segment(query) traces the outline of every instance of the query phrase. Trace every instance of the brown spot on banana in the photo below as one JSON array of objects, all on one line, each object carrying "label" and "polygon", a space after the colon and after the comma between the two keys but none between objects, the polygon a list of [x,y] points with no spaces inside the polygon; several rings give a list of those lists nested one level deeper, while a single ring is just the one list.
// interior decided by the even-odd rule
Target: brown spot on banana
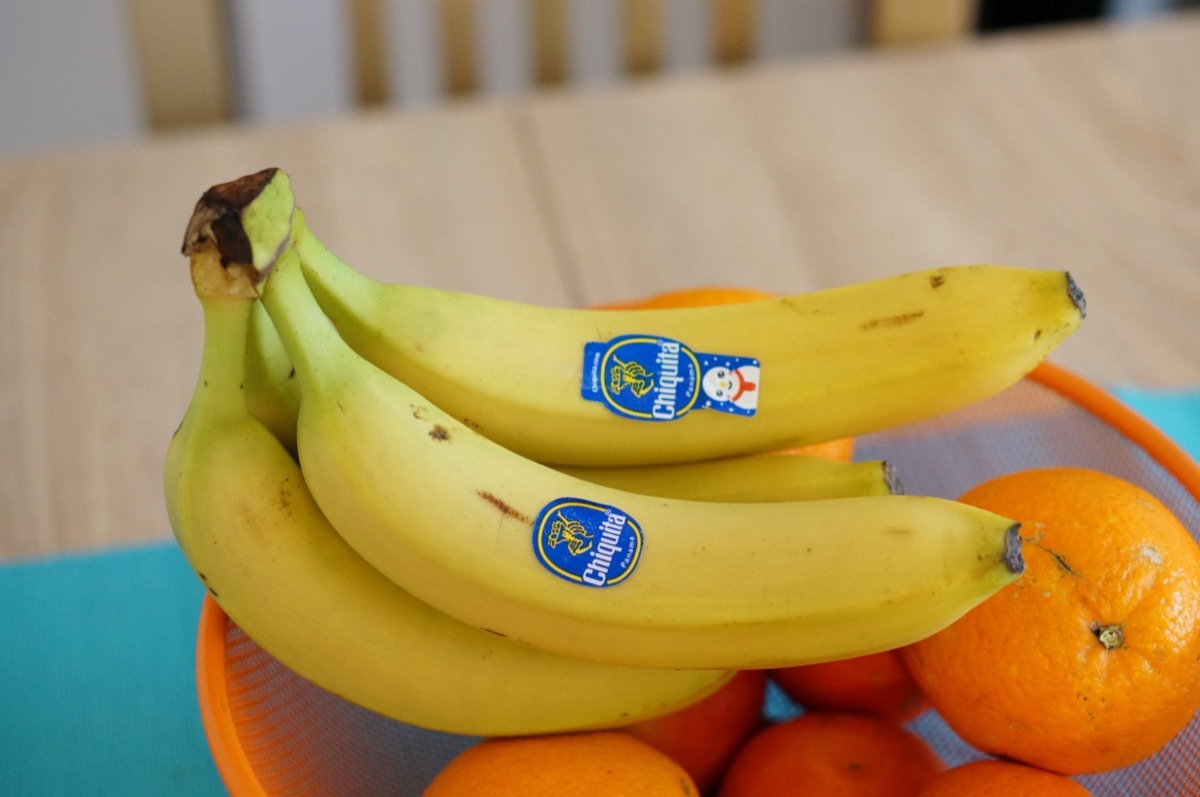
[{"label": "brown spot on banana", "polygon": [[864,331],[870,331],[882,328],[892,328],[906,325],[916,321],[923,317],[925,313],[924,309],[892,316],[882,317],[869,320],[860,324],[860,328]]},{"label": "brown spot on banana", "polygon": [[477,490],[476,494],[481,498],[498,509],[504,515],[521,521],[525,523],[532,523],[532,519],[489,491]]}]

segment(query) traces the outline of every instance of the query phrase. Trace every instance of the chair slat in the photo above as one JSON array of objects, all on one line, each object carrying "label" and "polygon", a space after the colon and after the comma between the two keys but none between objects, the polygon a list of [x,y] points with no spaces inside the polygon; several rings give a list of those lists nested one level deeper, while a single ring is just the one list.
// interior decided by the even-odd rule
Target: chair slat
[{"label": "chair slat", "polygon": [[[378,102],[414,107],[465,94],[509,96],[564,81],[587,85],[658,72],[673,73],[756,60],[777,60],[836,48],[948,38],[970,32],[977,0],[303,0],[186,0],[165,4],[150,0],[125,0],[140,59],[141,87],[151,124],[160,127],[238,116],[255,122],[342,112]],[[195,30],[199,35],[184,41],[176,31]],[[16,0],[18,7],[37,4],[32,0]]]},{"label": "chair slat", "polygon": [[883,46],[948,40],[965,34],[973,28],[976,9],[974,0],[871,0],[869,29],[871,42]]},{"label": "chair slat", "polygon": [[754,54],[754,32],[756,25],[756,4],[754,0],[712,0],[714,25],[714,62],[727,65],[745,61]]},{"label": "chair slat", "polygon": [[132,30],[148,123],[155,128],[161,129],[222,121],[230,117],[233,109],[229,45],[225,35],[228,25],[223,4],[216,0],[173,0],[169,4],[157,0],[127,0],[125,6]]},{"label": "chair slat", "polygon": [[477,25],[473,0],[441,0],[441,25],[440,32],[442,39],[445,76],[445,90],[450,94],[462,95],[474,92],[478,85],[476,42]]}]

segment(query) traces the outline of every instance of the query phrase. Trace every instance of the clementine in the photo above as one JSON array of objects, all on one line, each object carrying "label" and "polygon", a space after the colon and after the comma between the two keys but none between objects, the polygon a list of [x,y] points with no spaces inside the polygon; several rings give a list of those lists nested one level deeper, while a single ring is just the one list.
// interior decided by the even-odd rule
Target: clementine
[{"label": "clementine", "polygon": [[770,672],[773,680],[791,699],[807,709],[840,710],[864,713],[898,722],[911,720],[928,708],[928,703],[908,669],[899,649],[834,661],[777,669]]},{"label": "clementine", "polygon": [[938,634],[905,648],[905,658],[916,680],[939,713],[964,740],[983,751],[1065,774],[1097,772],[1128,766],[1153,754],[1186,725],[1200,706],[1200,547],[1176,517],[1150,493],[1118,477],[1083,468],[1046,468],[1013,473],[987,481],[968,491],[960,500],[1020,520],[1026,569],[1021,577]]},{"label": "clementine", "polygon": [[631,797],[697,797],[698,791],[688,774],[673,760],[647,743],[621,731],[595,731],[582,733],[524,737],[486,739],[460,753],[441,770],[423,793],[424,797],[591,797],[598,795],[627,795]]},{"label": "clementine", "polygon": [[1089,797],[1090,792],[1079,783],[1068,777],[1014,762],[995,760],[979,760],[955,767],[936,776],[918,793],[918,797]]},{"label": "clementine", "polygon": [[772,298],[773,294],[755,289],[724,286],[701,286],[666,291],[638,300],[610,303],[602,306],[606,309],[665,309],[712,305],[731,304]]},{"label": "clementine", "polygon": [[747,741],[728,768],[718,793],[719,797],[798,797],[812,795],[827,797],[911,797],[946,766],[923,740],[895,723],[874,717],[838,712],[809,712],[788,721],[765,727]]},{"label": "clementine", "polygon": [[785,450],[780,453],[820,456],[846,462],[852,461],[855,450],[855,438],[848,437],[822,442],[809,444]]},{"label": "clementine", "polygon": [[689,773],[701,793],[710,793],[739,747],[761,724],[767,677],[763,670],[746,670],[738,673],[722,687],[697,703],[664,716],[639,722],[622,729],[672,757]]}]

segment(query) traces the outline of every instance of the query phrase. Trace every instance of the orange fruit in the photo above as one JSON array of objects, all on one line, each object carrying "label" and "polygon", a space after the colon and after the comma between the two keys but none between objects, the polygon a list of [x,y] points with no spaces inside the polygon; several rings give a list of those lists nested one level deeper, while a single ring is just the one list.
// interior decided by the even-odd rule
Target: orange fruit
[{"label": "orange fruit", "polygon": [[711,305],[731,304],[773,298],[774,294],[755,289],[724,286],[700,286],[662,292],[643,299],[611,303],[601,306],[605,309],[667,309]]},{"label": "orange fruit", "polygon": [[619,731],[596,731],[583,733],[524,737],[486,739],[460,753],[442,769],[425,790],[423,797],[591,797],[598,795],[627,795],[631,797],[697,797],[698,791],[688,774],[671,758],[640,739]]},{"label": "orange fruit", "polygon": [[1080,784],[1068,777],[1014,762],[995,760],[980,760],[957,766],[936,776],[918,793],[918,797],[1088,797],[1091,793]]},{"label": "orange fruit", "polygon": [[[755,289],[724,286],[702,286],[667,291],[639,300],[617,302],[600,305],[598,309],[667,309],[740,303],[773,298],[775,294]],[[825,457],[848,462],[852,460],[855,448],[855,438],[844,438],[791,448],[777,453],[795,454]]]},{"label": "orange fruit", "polygon": [[809,712],[788,721],[765,727],[748,740],[728,768],[718,793],[719,797],[795,797],[814,795],[825,797],[911,797],[946,766],[923,740],[895,723],[877,718],[840,712]]},{"label": "orange fruit", "polygon": [[761,724],[766,685],[766,672],[761,670],[746,670],[738,673],[725,685],[697,703],[664,716],[639,722],[622,729],[672,757],[689,773],[701,793],[709,793],[740,746]]},{"label": "orange fruit", "polygon": [[818,443],[814,443],[789,449],[780,453],[814,456],[821,456],[832,459],[847,462],[852,461],[855,450],[855,438],[847,437]]},{"label": "orange fruit", "polygon": [[1200,547],[1171,512],[1150,493],[1122,479],[1087,468],[1046,468],[1013,473],[979,484],[960,500],[1021,521],[1025,574],[939,633],[904,649],[910,670],[936,710],[963,739],[980,750],[1065,774],[1105,771],[1127,766],[1153,754],[1182,730],[1200,706]]},{"label": "orange fruit", "polygon": [[928,704],[907,667],[899,649],[835,661],[777,669],[769,673],[777,685],[794,701],[807,709],[836,710],[864,713],[898,722],[911,720],[928,708]]}]

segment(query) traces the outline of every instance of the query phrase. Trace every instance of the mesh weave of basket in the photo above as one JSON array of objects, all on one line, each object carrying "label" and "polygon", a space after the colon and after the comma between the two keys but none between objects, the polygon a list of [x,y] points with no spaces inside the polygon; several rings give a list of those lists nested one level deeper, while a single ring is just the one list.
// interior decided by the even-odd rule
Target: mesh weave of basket
[{"label": "mesh weave of basket", "polygon": [[[444,764],[476,739],[432,732],[400,724],[353,705],[305,681],[277,662],[230,622],[226,626],[224,657],[227,698],[237,738],[214,741],[239,747],[265,794],[280,797],[295,795],[393,795],[417,797]],[[896,466],[908,493],[954,498],[979,481],[1017,469],[1064,465],[1090,467],[1125,478],[1153,492],[1200,539],[1200,503],[1172,473],[1115,428],[1041,382],[1028,379],[993,398],[938,418],[858,439],[857,459],[887,459]],[[1198,716],[1175,740],[1150,759],[1123,770],[1077,778],[1098,797],[1146,795],[1200,795],[1200,720]],[[950,765],[984,757],[956,736],[934,711],[929,711],[909,724]],[[798,711],[779,690],[771,689],[764,710],[766,717],[783,720]]]}]

